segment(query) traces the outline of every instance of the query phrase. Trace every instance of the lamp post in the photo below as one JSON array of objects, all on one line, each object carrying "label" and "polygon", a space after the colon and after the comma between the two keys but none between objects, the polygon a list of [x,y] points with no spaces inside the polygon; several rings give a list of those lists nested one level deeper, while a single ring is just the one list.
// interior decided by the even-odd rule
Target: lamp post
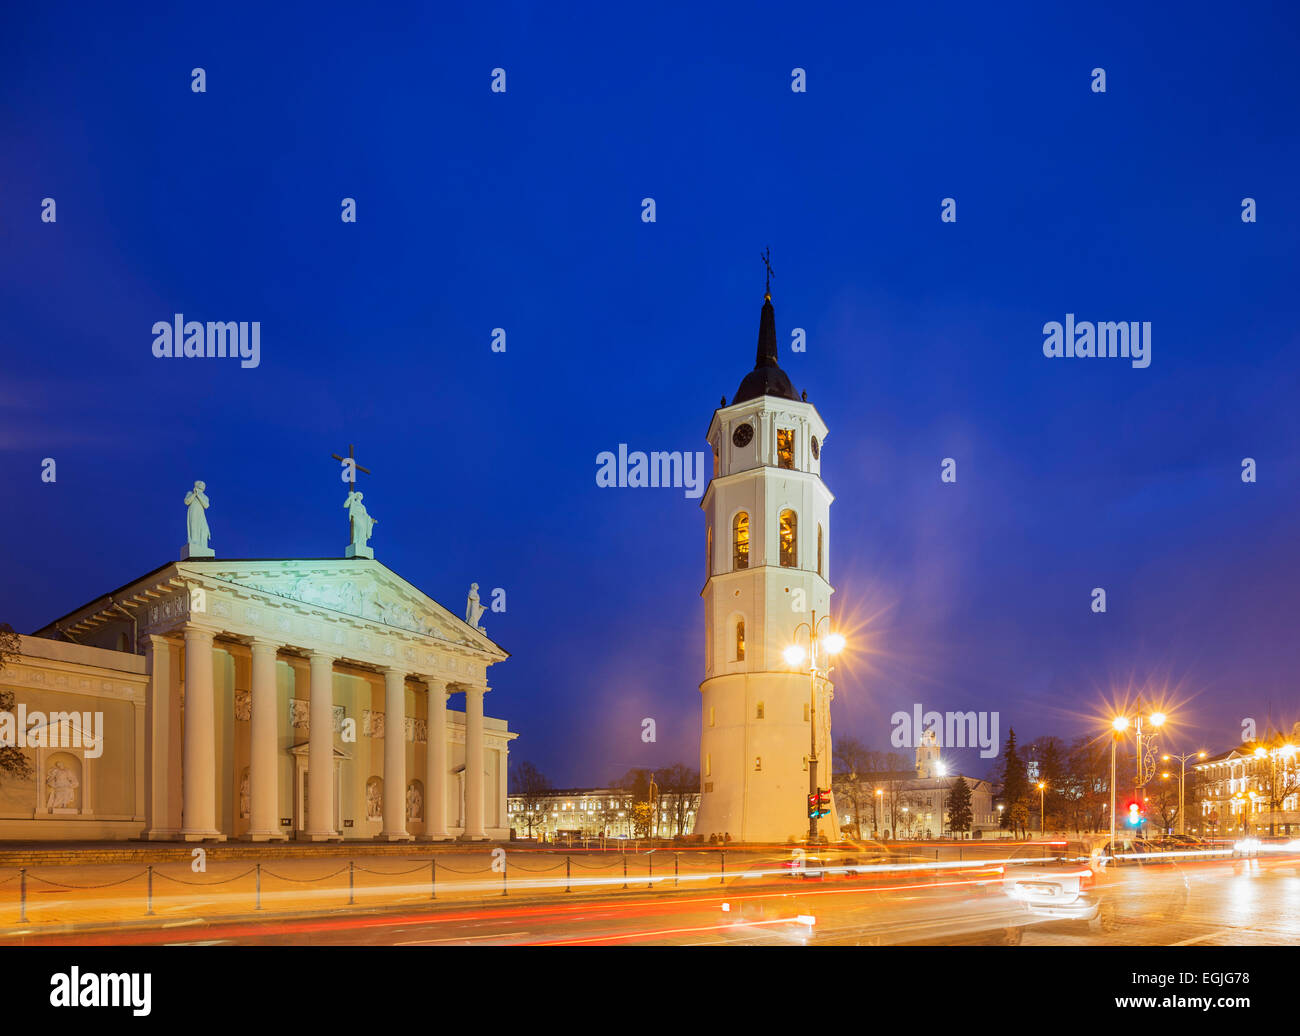
[{"label": "lamp post", "polygon": [[[784,658],[789,665],[797,666],[805,660],[803,648],[797,643],[800,630],[807,628],[809,632],[810,643],[807,658],[810,676],[810,694],[809,715],[810,737],[809,772],[809,802],[815,801],[813,797],[819,795],[817,776],[817,736],[816,691],[818,678],[827,679],[831,668],[826,662],[843,649],[845,641],[842,635],[833,631],[822,636],[820,629],[821,624],[829,621],[829,615],[824,615],[819,621],[814,610],[810,622],[801,623],[795,628],[791,645],[784,650]],[[818,841],[817,816],[809,816],[809,843],[814,845]],[[818,809],[811,809],[810,813],[816,813]]]},{"label": "lamp post", "polygon": [[[1154,735],[1149,735],[1144,753],[1143,723],[1145,708],[1139,707],[1138,712],[1131,721],[1127,716],[1119,715],[1112,720],[1112,737],[1110,797],[1110,841],[1114,852],[1116,833],[1115,805],[1116,761],[1116,745],[1119,739],[1132,723],[1134,728],[1136,748],[1135,759],[1136,770],[1135,781],[1135,792],[1138,799],[1143,800],[1142,789],[1154,777],[1156,760],[1155,756]],[[1152,711],[1144,717],[1152,728],[1162,727],[1168,717],[1162,711]]]},{"label": "lamp post", "polygon": [[1168,761],[1172,759],[1179,759],[1181,768],[1179,782],[1178,835],[1185,835],[1185,824],[1184,813],[1185,791],[1186,761],[1191,758],[1206,758],[1206,751],[1200,751],[1195,753],[1179,754],[1166,754],[1162,756],[1163,760]]},{"label": "lamp post", "polygon": [[1045,836],[1045,782],[1039,781],[1037,786],[1040,791],[1040,835]]},{"label": "lamp post", "polygon": [[873,800],[873,836],[878,838],[879,834],[878,814],[879,806],[882,805],[881,799],[883,794],[883,789],[877,788],[874,793]]}]

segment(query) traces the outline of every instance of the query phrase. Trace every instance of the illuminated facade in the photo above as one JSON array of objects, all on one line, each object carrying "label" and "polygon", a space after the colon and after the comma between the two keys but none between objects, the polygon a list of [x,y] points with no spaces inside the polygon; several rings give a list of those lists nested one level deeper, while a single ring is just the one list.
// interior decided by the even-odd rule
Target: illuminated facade
[{"label": "illuminated facade", "polygon": [[[829,611],[829,507],[833,498],[819,476],[827,429],[815,407],[796,391],[778,364],[774,310],[768,294],[762,306],[756,363],[731,401],[715,411],[707,435],[713,454],[714,476],[702,500],[706,526],[707,564],[703,592],[705,616],[705,678],[702,683],[701,798],[695,834],[727,836],[738,842],[783,842],[806,837],[812,700],[809,671],[786,663],[782,651],[796,641],[796,628]],[[820,679],[816,685],[817,751],[823,788],[830,785],[830,682]],[[834,810],[821,821],[821,832],[836,838],[839,822]]]},{"label": "illuminated facade", "polygon": [[[646,836],[644,832],[636,830],[633,819],[634,795],[628,789],[605,788],[583,788],[579,789],[554,789],[536,796],[510,795],[507,801],[509,825],[517,839],[530,838],[550,842],[596,838],[629,839]],[[692,834],[698,807],[699,794],[680,795],[662,791],[658,796],[657,809],[658,816],[651,819],[651,834],[659,839]]]},{"label": "illuminated facade", "polygon": [[1268,834],[1271,826],[1274,834],[1286,836],[1300,833],[1300,726],[1298,722],[1289,739],[1278,738],[1259,742],[1247,742],[1229,751],[1189,765],[1187,779],[1188,813],[1188,832],[1208,837],[1224,837]]},{"label": "illuminated facade", "polygon": [[[103,710],[107,724],[102,754],[69,745],[55,758],[44,748],[26,748],[33,772],[22,781],[0,774],[0,838],[138,838],[180,840],[507,839],[506,780],[510,733],[505,721],[484,715],[488,667],[509,657],[477,627],[470,625],[372,558],[306,560],[230,560],[191,558],[166,565],[69,614],[22,641],[25,651],[0,674],[0,687],[27,709]],[[464,711],[449,707],[458,696]]]}]

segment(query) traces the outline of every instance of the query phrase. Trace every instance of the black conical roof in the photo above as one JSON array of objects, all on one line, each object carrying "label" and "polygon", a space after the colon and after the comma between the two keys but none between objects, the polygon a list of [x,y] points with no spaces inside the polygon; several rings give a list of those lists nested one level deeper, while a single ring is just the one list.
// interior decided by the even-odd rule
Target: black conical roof
[{"label": "black conical roof", "polygon": [[799,401],[799,397],[786,374],[779,366],[774,310],[769,293],[765,298],[761,313],[755,367],[742,381],[730,405],[734,405],[767,395]]}]

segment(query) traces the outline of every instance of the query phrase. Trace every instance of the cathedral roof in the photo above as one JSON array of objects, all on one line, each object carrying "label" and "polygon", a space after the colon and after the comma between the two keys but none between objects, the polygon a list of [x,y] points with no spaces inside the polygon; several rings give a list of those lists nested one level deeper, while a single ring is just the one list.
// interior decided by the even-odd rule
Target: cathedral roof
[{"label": "cathedral roof", "polygon": [[764,396],[773,396],[796,401],[801,400],[787,374],[779,367],[774,312],[770,294],[766,294],[761,313],[755,367],[743,379],[730,405],[749,401]]}]

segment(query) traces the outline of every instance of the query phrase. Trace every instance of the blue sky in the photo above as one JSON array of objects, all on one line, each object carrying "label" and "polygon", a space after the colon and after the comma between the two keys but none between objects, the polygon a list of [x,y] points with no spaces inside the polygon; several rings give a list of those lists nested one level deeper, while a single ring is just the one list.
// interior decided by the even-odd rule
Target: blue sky
[{"label": "blue sky", "polygon": [[[782,364],[830,425],[822,472],[833,492],[831,572],[838,614],[857,626],[859,651],[839,671],[834,730],[886,748],[893,710],[994,710],[1022,736],[1081,734],[1125,687],[1169,688],[1183,750],[1234,744],[1244,717],[1300,720],[1297,561],[1297,112],[1296,13],[1286,5],[1090,5],[1070,13],[1012,4],[997,12],[946,5],[884,11],[741,5],[622,8],[511,4],[457,9],[245,6],[136,12],[57,5],[5,13],[0,72],[0,451],[6,476],[0,535],[7,547],[0,616],[26,632],[178,555],[189,484],[206,480],[218,556],[340,556],[347,538],[334,453],[356,442],[380,560],[459,613],[470,581],[507,590],[508,612],[487,617],[488,632],[514,655],[493,677],[488,706],[522,734],[514,749],[561,784],[599,783],[632,766],[698,761],[703,515],[680,491],[596,488],[596,454],[618,448],[701,450],[712,410],[751,367],[762,289],[761,248],[771,246]],[[198,320],[261,320],[262,364],[153,358],[151,326],[178,311]],[[1152,364],[1044,358],[1042,324],[1065,317],[1152,322]],[[958,484],[940,484],[940,460],[957,459]],[[807,330],[806,354],[786,349],[792,327]],[[358,222],[340,222],[341,198],[357,199]],[[641,743],[644,716],[658,719],[658,743]],[[1257,199],[1258,223],[1241,222],[1241,198]],[[1089,610],[1094,586],[1108,590],[1106,615]],[[1260,481],[1242,484],[1240,462],[1255,457]],[[57,460],[58,483],[40,482],[42,458]],[[42,198],[57,200],[57,224],[40,222]],[[192,67],[206,69],[207,93],[190,92]],[[957,222],[939,221],[943,197],[956,198]],[[641,198],[656,199],[657,223],[641,222]],[[807,93],[790,91],[792,68],[807,70]],[[1106,68],[1107,92],[1091,92],[1092,68]],[[507,329],[506,353],[489,350],[494,327]],[[506,69],[506,93],[489,90],[494,67]]]}]

